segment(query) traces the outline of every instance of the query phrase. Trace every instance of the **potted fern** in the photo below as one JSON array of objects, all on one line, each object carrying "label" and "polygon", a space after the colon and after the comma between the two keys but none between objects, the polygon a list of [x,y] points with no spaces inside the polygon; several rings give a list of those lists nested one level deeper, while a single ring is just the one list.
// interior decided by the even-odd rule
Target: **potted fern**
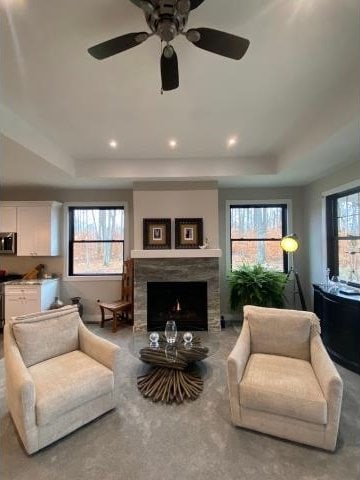
[{"label": "potted fern", "polygon": [[265,268],[260,265],[245,265],[232,271],[228,278],[230,289],[230,305],[232,310],[236,310],[245,305],[255,305],[257,306],[283,308],[285,302],[284,291],[287,280],[287,275],[281,272]]}]

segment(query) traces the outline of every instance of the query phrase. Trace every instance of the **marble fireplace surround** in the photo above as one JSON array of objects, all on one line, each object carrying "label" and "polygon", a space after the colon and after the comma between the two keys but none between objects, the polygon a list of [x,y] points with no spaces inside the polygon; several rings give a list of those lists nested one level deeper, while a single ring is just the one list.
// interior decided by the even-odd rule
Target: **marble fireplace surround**
[{"label": "marble fireplace surround", "polygon": [[208,331],[220,331],[220,300],[219,277],[219,258],[221,255],[221,250],[217,249],[207,249],[205,250],[164,250],[160,251],[152,250],[132,250],[131,255],[134,260],[134,331],[147,331],[147,282],[164,282],[207,281],[208,311]]}]

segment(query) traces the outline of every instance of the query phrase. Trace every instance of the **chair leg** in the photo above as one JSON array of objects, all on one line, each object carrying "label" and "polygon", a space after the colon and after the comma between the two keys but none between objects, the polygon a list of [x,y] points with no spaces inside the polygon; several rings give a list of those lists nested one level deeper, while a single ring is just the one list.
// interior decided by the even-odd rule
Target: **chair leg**
[{"label": "chair leg", "polygon": [[105,318],[105,312],[103,307],[101,306],[100,305],[101,315],[101,322],[100,324],[101,328],[104,328]]},{"label": "chair leg", "polygon": [[114,311],[113,314],[112,329],[112,331],[114,334],[117,330],[117,312]]}]

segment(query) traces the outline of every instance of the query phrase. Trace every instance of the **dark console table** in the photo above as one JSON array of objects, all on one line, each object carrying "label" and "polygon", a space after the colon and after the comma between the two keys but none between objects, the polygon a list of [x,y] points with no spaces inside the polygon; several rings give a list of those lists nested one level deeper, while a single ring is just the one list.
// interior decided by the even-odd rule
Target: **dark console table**
[{"label": "dark console table", "polygon": [[351,296],[314,284],[314,311],[320,319],[323,341],[332,359],[341,365],[357,373],[360,373],[360,296]]}]

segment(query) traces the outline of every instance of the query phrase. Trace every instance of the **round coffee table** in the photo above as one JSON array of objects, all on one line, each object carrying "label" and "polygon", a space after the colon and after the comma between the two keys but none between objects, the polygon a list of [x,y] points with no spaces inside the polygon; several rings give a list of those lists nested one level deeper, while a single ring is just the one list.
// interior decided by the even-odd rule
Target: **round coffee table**
[{"label": "round coffee table", "polygon": [[137,378],[138,389],[144,397],[149,398],[155,402],[171,403],[175,402],[179,404],[187,400],[196,400],[203,389],[203,380],[196,368],[196,363],[205,359],[216,352],[219,345],[218,334],[206,332],[194,332],[192,342],[187,344],[183,340],[183,332],[178,332],[176,343],[168,343],[164,335],[159,332],[159,340],[157,344],[151,343],[149,337],[149,333],[143,334],[134,333],[133,340],[133,350],[143,362],[153,367],[150,372]]}]

